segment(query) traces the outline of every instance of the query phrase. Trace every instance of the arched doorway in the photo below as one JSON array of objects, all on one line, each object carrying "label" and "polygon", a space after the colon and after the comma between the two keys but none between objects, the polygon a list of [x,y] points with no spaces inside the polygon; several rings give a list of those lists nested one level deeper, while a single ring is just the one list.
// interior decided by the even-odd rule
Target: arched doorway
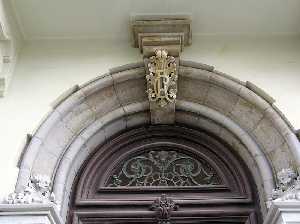
[{"label": "arched doorway", "polygon": [[[76,178],[80,175],[80,170],[88,159],[98,151],[100,146],[112,139],[119,133],[125,133],[133,128],[150,126],[150,113],[149,102],[145,92],[146,84],[144,63],[135,63],[111,69],[109,73],[68,91],[60,97],[50,113],[37,129],[22,153],[18,165],[20,169],[16,186],[16,192],[22,191],[35,174],[48,176],[50,180],[51,190],[55,195],[57,202],[57,209],[63,223],[67,223],[67,217],[71,203],[71,195]],[[259,195],[260,211],[264,219],[268,212],[268,205],[272,196],[272,190],[279,185],[275,175],[283,169],[290,168],[296,171],[300,163],[299,142],[293,130],[277,109],[264,99],[260,91],[250,89],[246,84],[234,78],[217,71],[211,66],[180,60],[179,65],[178,94],[175,107],[175,124],[196,129],[217,137],[221,142],[225,142],[226,148],[239,158],[242,164],[246,165],[254,180]],[[153,217],[154,212],[146,209],[150,208],[146,206],[142,209]],[[152,202],[161,196],[161,193],[151,198]],[[179,215],[181,210],[174,213]],[[179,201],[175,198],[175,202]]]},{"label": "arched doorway", "polygon": [[249,171],[238,156],[234,154],[230,146],[216,136],[202,130],[197,130],[179,126],[157,125],[159,126],[145,126],[126,131],[100,145],[95,152],[85,162],[81,168],[72,188],[72,200],[70,204],[68,223],[80,223],[84,224],[97,223],[158,223],[162,224],[173,223],[261,223],[258,194],[255,184]]}]

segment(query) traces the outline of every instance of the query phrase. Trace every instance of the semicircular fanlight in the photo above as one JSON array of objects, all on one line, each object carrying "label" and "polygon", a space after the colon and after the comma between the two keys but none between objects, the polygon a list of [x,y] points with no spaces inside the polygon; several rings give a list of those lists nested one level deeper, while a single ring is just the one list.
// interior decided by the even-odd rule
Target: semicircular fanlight
[{"label": "semicircular fanlight", "polygon": [[207,162],[201,158],[193,157],[182,152],[178,152],[173,150],[150,150],[137,155],[125,158],[112,173],[106,182],[104,187],[150,187],[154,186],[175,187],[201,186],[214,185],[222,185],[222,181],[213,167]]}]

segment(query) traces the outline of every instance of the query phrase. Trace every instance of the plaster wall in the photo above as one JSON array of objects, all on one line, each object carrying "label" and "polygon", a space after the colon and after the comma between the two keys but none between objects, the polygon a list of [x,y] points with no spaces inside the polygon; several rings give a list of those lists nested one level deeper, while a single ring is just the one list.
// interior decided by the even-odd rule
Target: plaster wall
[{"label": "plaster wall", "polygon": [[[138,50],[131,47],[128,42],[123,41],[91,40],[41,40],[25,42],[20,54],[19,59],[11,85],[6,97],[0,99],[0,140],[1,144],[0,169],[1,182],[0,187],[0,198],[13,191],[18,171],[16,167],[17,160],[27,133],[32,133],[46,114],[50,109],[50,104],[63,92],[76,84],[81,84],[95,77],[107,72],[109,68],[142,60]],[[300,37],[291,36],[256,37],[244,36],[203,36],[194,38],[192,46],[185,49],[181,58],[214,65],[217,70],[227,73],[243,81],[250,81],[263,89],[277,100],[276,104],[296,129],[300,128],[300,91],[298,86],[300,82]]]}]

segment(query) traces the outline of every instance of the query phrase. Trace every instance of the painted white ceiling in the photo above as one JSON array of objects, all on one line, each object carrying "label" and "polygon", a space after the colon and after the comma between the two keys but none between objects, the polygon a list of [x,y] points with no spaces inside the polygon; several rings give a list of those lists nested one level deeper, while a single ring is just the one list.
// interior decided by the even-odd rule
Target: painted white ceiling
[{"label": "painted white ceiling", "polygon": [[132,14],[170,14],[179,13],[192,15],[192,26],[194,35],[221,34],[259,34],[259,35],[300,33],[300,0],[146,0],[36,0],[11,0],[18,20],[19,25],[25,39],[78,38],[127,38],[129,35],[129,16]]}]

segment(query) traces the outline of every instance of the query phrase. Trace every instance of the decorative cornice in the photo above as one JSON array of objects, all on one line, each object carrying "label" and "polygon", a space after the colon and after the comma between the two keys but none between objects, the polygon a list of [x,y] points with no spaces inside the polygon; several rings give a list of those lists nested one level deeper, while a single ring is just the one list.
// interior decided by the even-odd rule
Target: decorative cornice
[{"label": "decorative cornice", "polygon": [[278,183],[278,187],[272,191],[272,200],[279,201],[300,201],[300,177],[299,175],[297,176],[296,172],[290,168],[286,168],[288,169],[283,169],[279,172],[277,174]]},{"label": "decorative cornice", "polygon": [[51,192],[51,185],[50,178],[47,176],[39,175],[35,175],[30,178],[30,179],[27,185],[25,186],[24,187],[22,191],[9,194],[5,200],[4,203],[11,204],[25,204],[44,203],[52,203],[57,204],[55,200],[55,196],[53,192]]},{"label": "decorative cornice", "polygon": [[133,42],[133,46],[140,49],[141,53],[148,58],[153,50],[157,49],[156,47],[162,46],[169,51],[170,54],[174,56],[179,56],[179,54],[183,49],[183,47],[191,44],[192,40],[191,25],[191,21],[190,16],[186,15],[136,15],[131,17],[132,36]]}]

